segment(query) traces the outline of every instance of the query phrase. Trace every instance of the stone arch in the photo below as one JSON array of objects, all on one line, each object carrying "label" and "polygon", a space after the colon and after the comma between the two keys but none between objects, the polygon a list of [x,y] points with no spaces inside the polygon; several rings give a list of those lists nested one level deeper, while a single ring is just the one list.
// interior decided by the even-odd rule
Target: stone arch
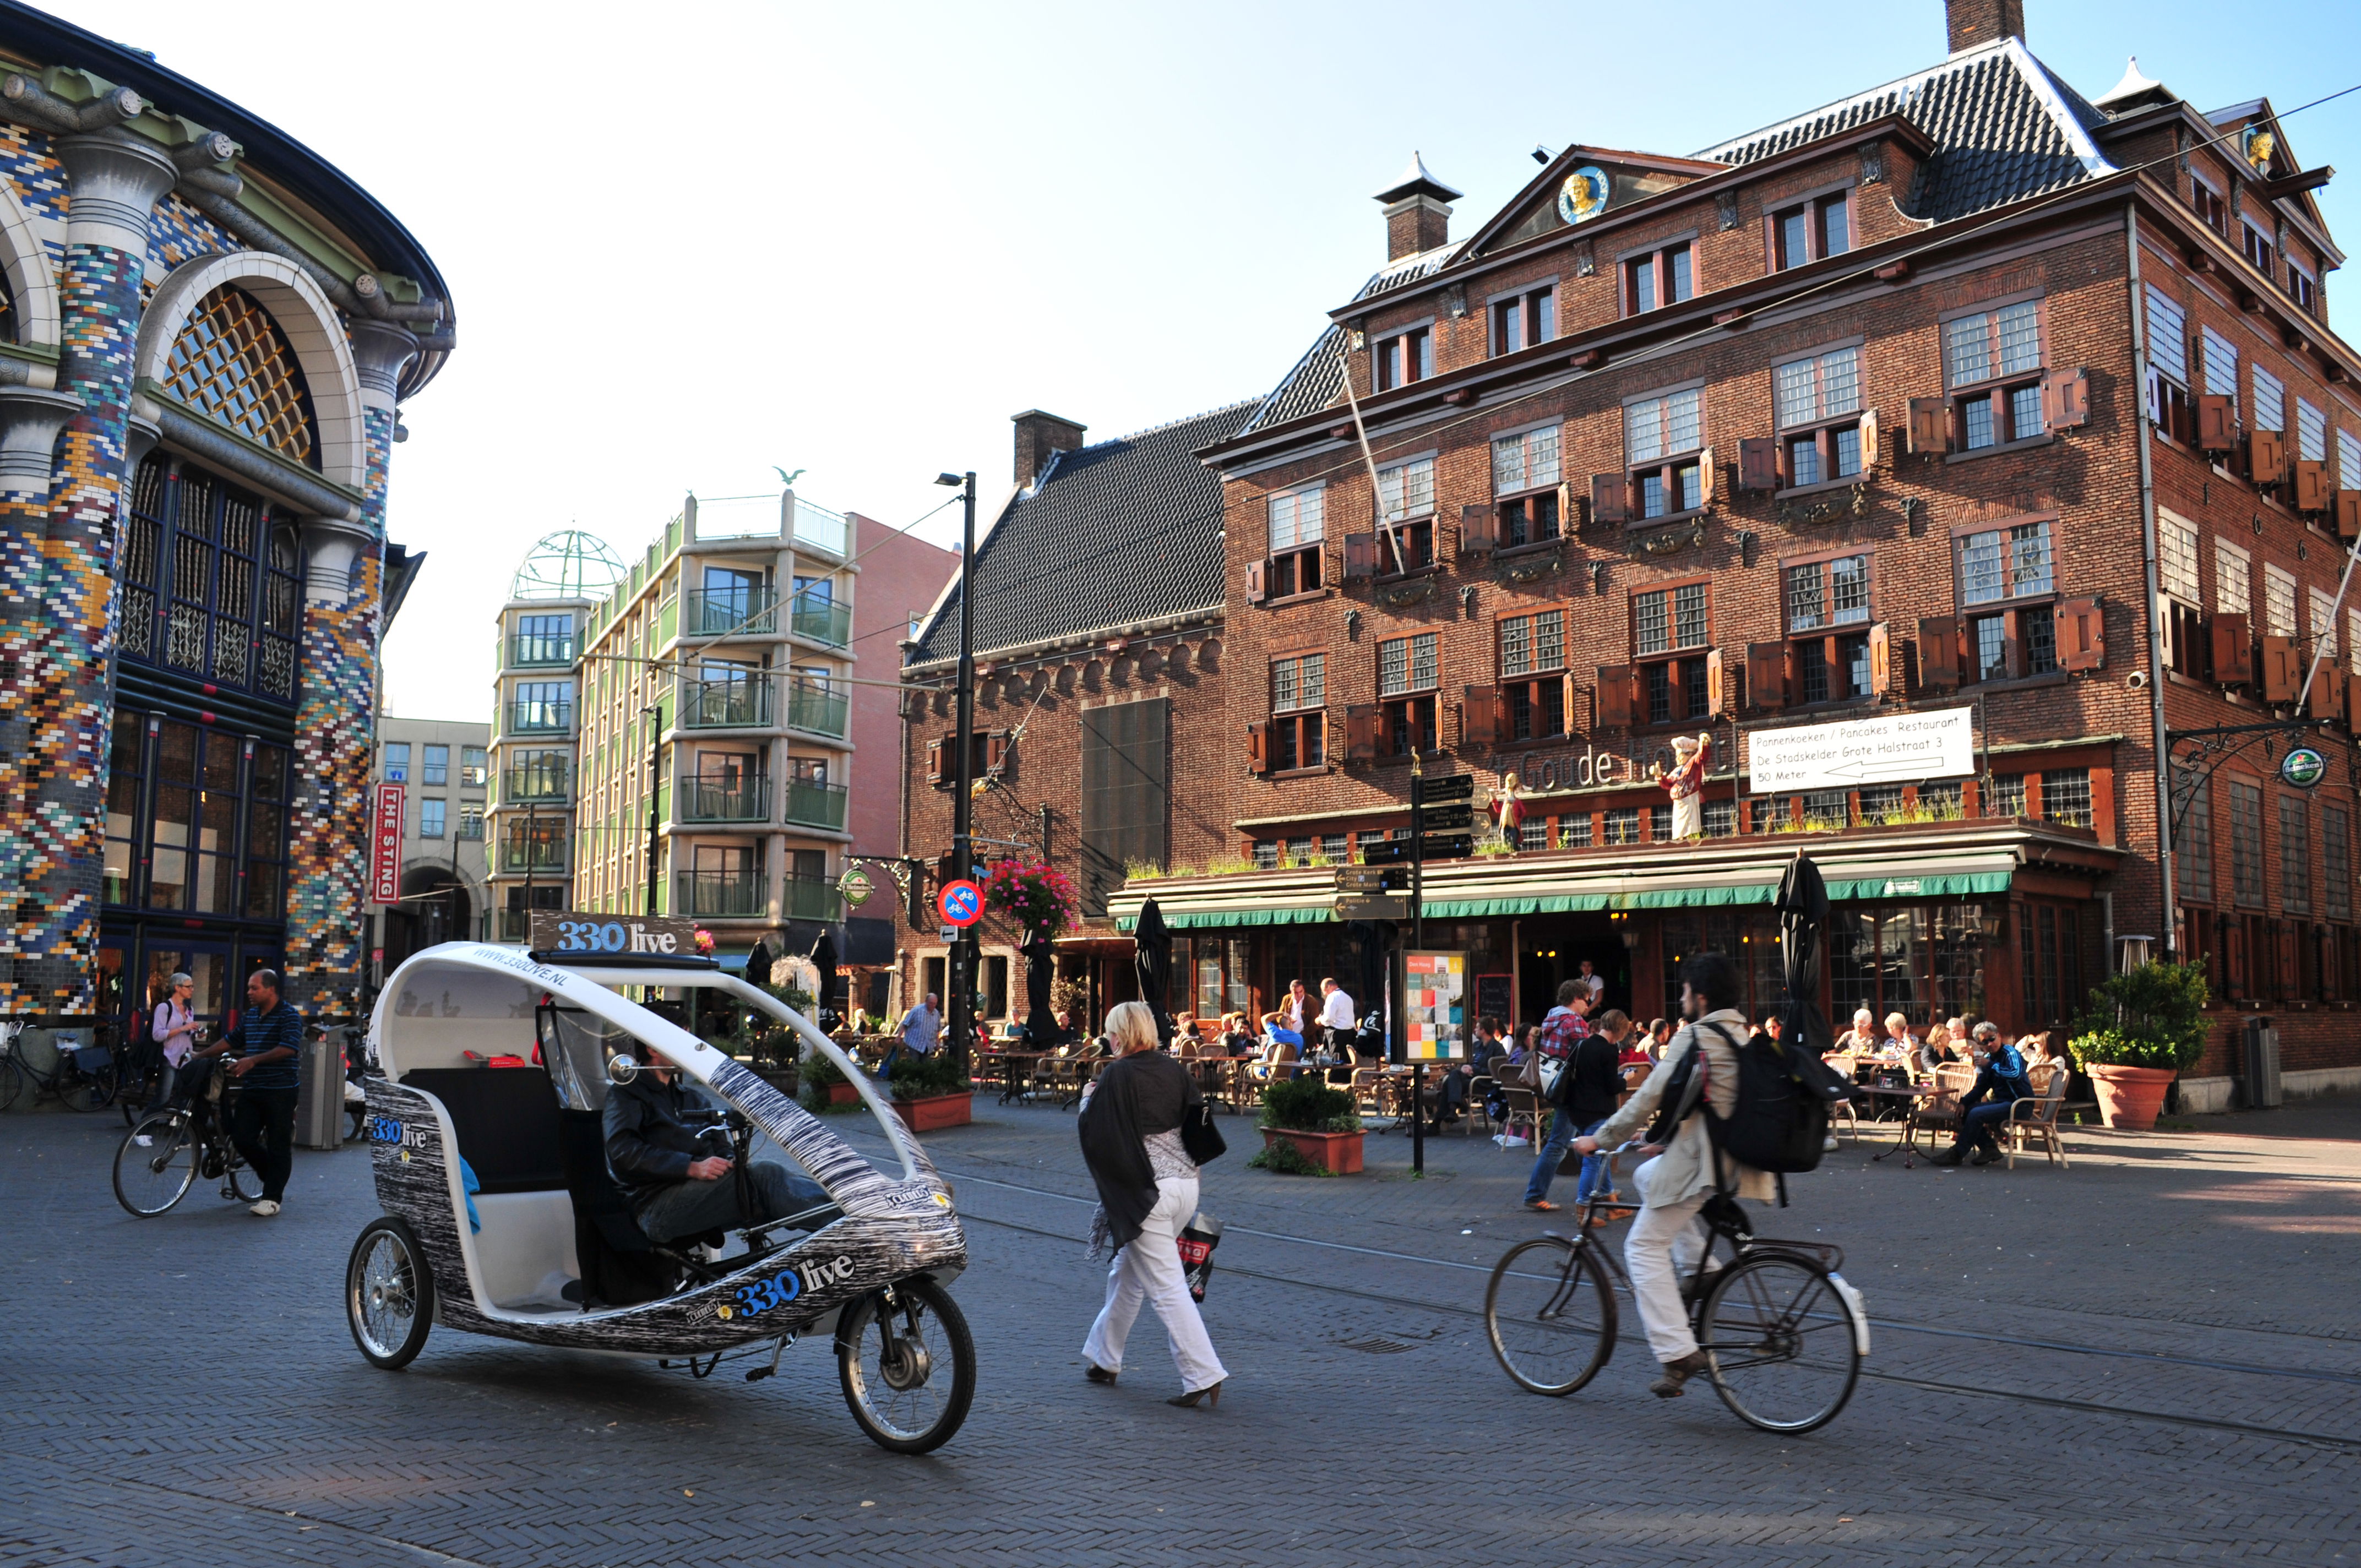
[{"label": "stone arch", "polygon": [[361,387],[348,340],[335,307],[306,271],[281,258],[256,250],[195,258],[171,273],[157,290],[140,325],[136,375],[161,384],[170,381],[170,354],[200,302],[218,287],[230,284],[250,295],[271,315],[302,367],[311,400],[319,466],[323,477],[357,490],[365,488],[367,454]]},{"label": "stone arch", "polygon": [[5,272],[17,315],[16,341],[27,345],[59,346],[61,337],[61,304],[51,257],[11,182],[0,181],[0,269]]}]

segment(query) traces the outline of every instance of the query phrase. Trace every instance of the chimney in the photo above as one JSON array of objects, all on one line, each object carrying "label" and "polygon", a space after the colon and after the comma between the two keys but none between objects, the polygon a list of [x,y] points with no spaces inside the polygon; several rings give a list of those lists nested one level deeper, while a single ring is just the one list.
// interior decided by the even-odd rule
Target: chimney
[{"label": "chimney", "polygon": [[1020,487],[1032,487],[1054,453],[1075,450],[1082,445],[1087,426],[1037,409],[1026,411],[1011,416],[1015,426],[1014,451],[1014,480]]},{"label": "chimney", "polygon": [[1949,51],[1953,54],[1993,43],[2003,38],[2013,37],[2022,43],[2025,38],[2024,0],[1946,0]]},{"label": "chimney", "polygon": [[1436,180],[1427,171],[1418,152],[1414,151],[1410,164],[1399,180],[1373,198],[1383,203],[1388,231],[1388,258],[1389,263],[1446,245],[1450,203],[1463,194]]}]

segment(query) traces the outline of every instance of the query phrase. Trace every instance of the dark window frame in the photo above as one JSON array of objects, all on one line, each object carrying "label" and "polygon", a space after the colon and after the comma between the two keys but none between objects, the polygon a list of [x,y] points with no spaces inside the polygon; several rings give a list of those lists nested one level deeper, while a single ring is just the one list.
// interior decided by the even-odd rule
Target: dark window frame
[{"label": "dark window frame", "polygon": [[[1954,599],[1965,642],[1960,673],[1962,685],[2049,678],[2062,674],[2055,654],[2055,605],[2067,595],[2059,587],[2058,525],[2061,513],[2041,512],[1956,525],[1949,532]],[[1972,535],[1997,532],[2003,535],[2002,560],[2003,573],[2013,574],[2014,562],[2007,540],[2014,528],[2035,524],[2048,526],[2049,587],[2028,595],[2016,594],[2012,574],[2008,587],[1999,598],[1967,603],[1963,578],[1962,541]],[[1988,620],[2000,623],[2005,673],[1987,676],[1980,652],[1979,626]],[[2036,653],[2047,647],[2046,662]]]},{"label": "dark window frame", "polygon": [[[1627,620],[1633,674],[1638,688],[1634,696],[1632,728],[1642,729],[1686,723],[1711,717],[1708,681],[1708,661],[1714,649],[1714,577],[1698,574],[1649,584],[1627,594]],[[1664,597],[1668,647],[1659,652],[1641,652],[1637,615],[1642,598],[1660,594]],[[1686,643],[1679,641],[1679,590],[1701,587],[1704,590],[1704,630],[1700,641]]]},{"label": "dark window frame", "polygon": [[[1857,210],[1853,186],[1850,184],[1815,192],[1784,203],[1766,215],[1766,258],[1770,272],[1784,271],[1858,249]],[[1828,244],[1828,219],[1831,209],[1842,209],[1843,245],[1832,247]],[[1795,256],[1790,247],[1790,221],[1801,222],[1805,254]]]},{"label": "dark window frame", "polygon": [[1380,393],[1431,379],[1434,372],[1433,323],[1423,322],[1396,329],[1372,342],[1372,386]]},{"label": "dark window frame", "polygon": [[[2016,430],[2015,394],[2031,389],[2037,418],[2040,413],[2040,387],[2050,367],[2053,340],[2046,294],[2008,297],[1943,313],[1938,319],[1938,349],[1953,437],[1950,456],[1978,455],[2051,439],[2052,433],[2045,419],[2042,429],[2025,434]],[[1987,374],[1973,381],[1952,382],[1949,337],[1951,323],[1979,315],[1987,321]],[[2035,304],[2038,350],[2035,366],[2012,371],[2001,370],[2000,313],[2026,303]],[[1995,437],[1982,445],[1971,445],[1968,404],[1988,401]]]},{"label": "dark window frame", "polygon": [[[1270,659],[1268,740],[1270,771],[1275,773],[1325,771],[1330,759],[1327,742],[1325,648],[1311,648],[1290,652],[1275,652]],[[1301,660],[1321,660],[1321,699],[1314,703],[1299,702],[1282,708],[1278,701],[1278,667],[1282,662],[1298,663],[1297,692],[1302,691],[1300,670]]]},{"label": "dark window frame", "polygon": [[[1868,639],[1874,619],[1877,574],[1875,550],[1852,544],[1779,559],[1777,585],[1781,634],[1788,645],[1790,707],[1806,707],[1845,705],[1874,697],[1873,678],[1868,667]],[[1835,620],[1833,564],[1857,558],[1863,559],[1866,599],[1861,619],[1839,622]],[[1791,573],[1807,567],[1818,567],[1823,620],[1817,627],[1796,629],[1793,606]],[[1814,669],[1822,671],[1820,696],[1809,696]],[[1859,690],[1854,688],[1855,652],[1859,652]],[[1841,690],[1836,677],[1842,671]]]},{"label": "dark window frame", "polygon": [[[1692,300],[1698,294],[1697,237],[1692,236],[1666,242],[1651,249],[1618,258],[1619,287],[1623,317],[1631,318]],[[1643,295],[1640,281],[1644,278],[1649,285]]]},{"label": "dark window frame", "polygon": [[1514,292],[1491,297],[1487,302],[1488,357],[1497,357],[1557,339],[1558,306],[1555,278],[1528,285]]}]

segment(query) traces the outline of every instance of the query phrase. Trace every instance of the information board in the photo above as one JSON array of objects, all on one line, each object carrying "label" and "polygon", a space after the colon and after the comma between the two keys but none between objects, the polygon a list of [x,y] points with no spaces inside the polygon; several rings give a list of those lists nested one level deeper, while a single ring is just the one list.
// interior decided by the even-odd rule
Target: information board
[{"label": "information board", "polygon": [[1966,776],[1975,772],[1971,706],[1943,710],[1884,715],[1871,718],[1748,731],[1748,787],[1752,793],[1856,788],[1868,784]]},{"label": "information board", "polygon": [[1464,1058],[1467,1034],[1468,968],[1465,951],[1409,951],[1401,958],[1403,1061],[1448,1061]]}]

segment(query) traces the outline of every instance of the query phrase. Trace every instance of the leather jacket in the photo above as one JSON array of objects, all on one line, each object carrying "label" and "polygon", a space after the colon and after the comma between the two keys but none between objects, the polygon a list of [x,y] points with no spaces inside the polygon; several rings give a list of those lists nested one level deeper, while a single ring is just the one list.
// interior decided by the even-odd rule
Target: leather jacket
[{"label": "leather jacket", "polygon": [[610,1086],[603,1113],[606,1159],[613,1179],[634,1201],[687,1179],[688,1165],[697,1158],[730,1154],[727,1131],[714,1124],[718,1113],[700,1091],[679,1081],[661,1082],[653,1072],[643,1072],[628,1083]]}]

